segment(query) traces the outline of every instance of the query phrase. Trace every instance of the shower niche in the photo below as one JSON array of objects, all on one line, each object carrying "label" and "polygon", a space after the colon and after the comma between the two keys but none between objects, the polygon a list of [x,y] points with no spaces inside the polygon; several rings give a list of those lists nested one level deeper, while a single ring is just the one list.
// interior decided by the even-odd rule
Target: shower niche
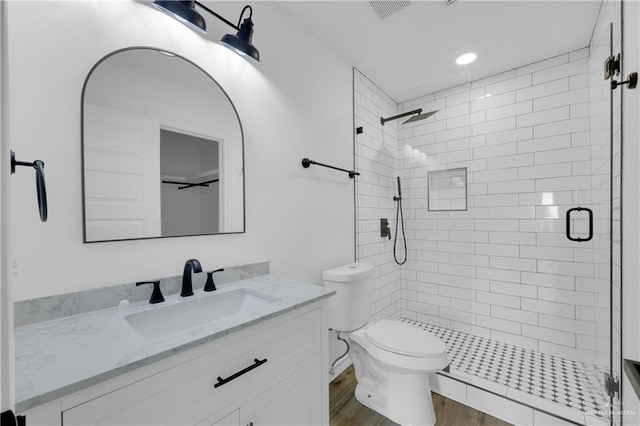
[{"label": "shower niche", "polygon": [[467,167],[428,172],[428,211],[444,211],[467,210]]}]

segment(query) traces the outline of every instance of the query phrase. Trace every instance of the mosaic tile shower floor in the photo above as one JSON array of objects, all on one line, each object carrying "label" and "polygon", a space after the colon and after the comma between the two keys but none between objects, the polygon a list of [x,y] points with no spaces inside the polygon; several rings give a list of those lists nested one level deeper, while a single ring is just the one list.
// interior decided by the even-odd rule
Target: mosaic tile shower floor
[{"label": "mosaic tile shower floor", "polygon": [[604,370],[596,366],[577,362],[492,340],[412,320],[402,319],[402,321],[413,324],[434,334],[442,340],[447,347],[452,369],[483,378],[502,385],[584,412],[596,412],[605,409],[609,401],[604,391]]}]

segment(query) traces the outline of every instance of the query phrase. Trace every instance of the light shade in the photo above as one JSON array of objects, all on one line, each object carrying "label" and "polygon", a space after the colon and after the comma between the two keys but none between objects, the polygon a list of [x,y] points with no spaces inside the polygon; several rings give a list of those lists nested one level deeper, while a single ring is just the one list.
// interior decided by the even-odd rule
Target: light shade
[{"label": "light shade", "polygon": [[252,45],[253,23],[250,18],[246,18],[240,26],[239,30],[236,35],[227,34],[220,39],[220,44],[243,56],[250,58],[258,62],[260,61],[260,54],[256,47]]},{"label": "light shade", "polygon": [[153,5],[158,9],[181,22],[194,30],[202,33],[206,33],[206,22],[202,16],[195,10],[195,0],[188,1],[166,0],[154,0]]}]

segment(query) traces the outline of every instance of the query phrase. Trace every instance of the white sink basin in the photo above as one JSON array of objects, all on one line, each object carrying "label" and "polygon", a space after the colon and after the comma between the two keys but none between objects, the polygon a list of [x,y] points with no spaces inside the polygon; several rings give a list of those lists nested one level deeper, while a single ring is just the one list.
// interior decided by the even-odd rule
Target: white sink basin
[{"label": "white sink basin", "polygon": [[193,328],[224,319],[243,313],[254,311],[274,303],[273,300],[258,295],[245,289],[239,289],[223,293],[213,294],[207,297],[184,302],[176,305],[163,307],[129,315],[124,318],[143,337],[153,339],[160,338]]}]

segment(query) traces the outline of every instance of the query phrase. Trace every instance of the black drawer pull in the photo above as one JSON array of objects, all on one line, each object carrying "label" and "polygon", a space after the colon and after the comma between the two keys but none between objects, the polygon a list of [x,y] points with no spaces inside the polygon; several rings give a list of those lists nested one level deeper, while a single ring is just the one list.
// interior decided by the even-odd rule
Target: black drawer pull
[{"label": "black drawer pull", "polygon": [[260,366],[266,363],[267,359],[266,358],[262,360],[254,359],[254,364],[242,370],[235,373],[227,378],[223,378],[219,377],[217,378],[218,382],[214,386],[215,389],[239,377]]},{"label": "black drawer pull", "polygon": [[[593,237],[593,213],[591,209],[583,207],[572,208],[566,211],[566,235],[569,240],[577,242],[585,242],[590,241]],[[587,238],[573,238],[571,231],[571,216],[574,211],[580,212],[585,210],[588,214],[589,226],[589,233]]]}]

